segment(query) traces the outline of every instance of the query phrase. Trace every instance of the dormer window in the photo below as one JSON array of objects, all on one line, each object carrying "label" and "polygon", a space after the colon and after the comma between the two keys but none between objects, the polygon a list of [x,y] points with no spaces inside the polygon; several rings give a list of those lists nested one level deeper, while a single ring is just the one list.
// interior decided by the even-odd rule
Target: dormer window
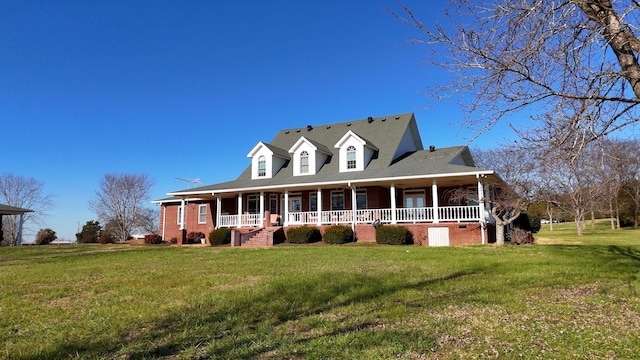
[{"label": "dormer window", "polygon": [[266,162],[265,155],[264,157],[263,155],[258,158],[258,176],[261,177],[265,177],[266,175]]},{"label": "dormer window", "polygon": [[248,153],[247,157],[251,158],[251,179],[266,179],[273,178],[291,158],[285,150],[272,145],[260,142]]},{"label": "dormer window", "polygon": [[333,146],[339,150],[339,171],[341,172],[364,171],[378,150],[375,146],[365,139],[350,130]]},{"label": "dormer window", "polygon": [[357,168],[356,155],[356,148],[353,146],[349,146],[347,149],[346,155],[347,165],[347,169],[355,169]]},{"label": "dormer window", "polygon": [[293,167],[293,176],[305,176],[317,174],[331,154],[331,151],[324,145],[320,143],[301,136],[288,151],[291,156]]},{"label": "dormer window", "polygon": [[300,173],[303,174],[307,174],[309,171],[309,153],[306,151],[302,151],[300,154]]}]

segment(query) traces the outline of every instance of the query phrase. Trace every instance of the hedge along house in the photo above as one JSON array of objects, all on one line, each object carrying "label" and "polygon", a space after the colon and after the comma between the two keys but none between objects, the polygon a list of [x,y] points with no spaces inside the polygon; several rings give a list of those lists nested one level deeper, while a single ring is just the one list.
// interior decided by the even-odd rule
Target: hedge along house
[{"label": "hedge along house", "polygon": [[[233,245],[273,245],[273,235],[278,229],[304,225],[320,227],[322,232],[327,226],[338,224],[352,226],[358,241],[375,241],[375,225],[403,225],[410,230],[416,243],[432,246],[464,244],[483,244],[494,240],[495,228],[490,212],[489,190],[485,183],[501,181],[494,171],[476,168],[467,146],[424,149],[413,112],[346,122],[282,130],[269,142],[259,142],[247,153],[251,163],[236,180],[168,193],[169,198],[153,201],[160,205],[160,231],[164,239],[183,240],[188,232],[208,233],[215,228],[227,227],[235,229]],[[454,193],[462,188],[472,195],[463,200]]]}]

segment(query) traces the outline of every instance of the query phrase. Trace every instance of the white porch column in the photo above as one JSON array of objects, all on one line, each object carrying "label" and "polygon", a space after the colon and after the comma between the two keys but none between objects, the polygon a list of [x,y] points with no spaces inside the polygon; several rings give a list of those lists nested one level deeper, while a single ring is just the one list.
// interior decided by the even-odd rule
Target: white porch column
[{"label": "white porch column", "polygon": [[165,239],[166,219],[166,205],[162,204],[161,203],[161,207],[163,211],[163,213],[162,220],[163,218],[162,227],[162,236],[163,242]]},{"label": "white porch column", "polygon": [[355,232],[356,217],[357,209],[357,203],[356,194],[357,196],[356,186],[354,185],[355,186],[351,186],[351,197],[352,217],[352,222],[351,226],[353,231]]},{"label": "white porch column", "polygon": [[237,226],[238,228],[242,227],[242,223],[243,205],[242,207],[243,201],[243,194],[239,192],[237,202],[238,213]]},{"label": "white porch column", "polygon": [[264,227],[265,220],[264,213],[265,209],[264,208],[264,193],[262,190],[260,193],[260,201],[259,205],[260,211],[259,209],[260,217],[260,227]]},{"label": "white porch column", "polygon": [[285,227],[288,226],[289,204],[288,190],[285,190],[284,195],[284,217],[283,224]]},{"label": "white porch column", "polygon": [[486,244],[485,233],[485,227],[486,221],[484,212],[485,206],[485,198],[484,193],[483,178],[479,175],[477,175],[478,183],[478,194],[479,202],[478,200],[479,214],[479,218],[480,216],[479,222],[481,226],[481,234],[482,244]]},{"label": "white porch column", "polygon": [[180,215],[180,225],[179,230],[184,230],[185,226],[185,199],[183,199],[185,198],[181,199],[181,203],[180,208],[181,208]]},{"label": "white porch column", "polygon": [[322,192],[321,188],[318,188],[317,191],[317,201],[317,224],[319,227],[322,223]]},{"label": "white porch column", "polygon": [[433,222],[435,223],[439,223],[438,196],[438,191],[437,180],[433,179],[432,185],[432,189],[433,209]]},{"label": "white porch column", "polygon": [[396,192],[395,185],[392,183],[390,187],[390,192],[391,212],[391,224],[395,224],[397,223],[396,210]]},{"label": "white porch column", "polygon": [[221,210],[222,200],[220,196],[217,196],[216,199],[216,222],[215,227],[217,230],[220,226],[221,218]]},{"label": "white porch column", "polygon": [[17,241],[17,246],[21,246],[22,244],[22,234],[24,218],[24,213],[20,213],[19,216],[18,226]]}]

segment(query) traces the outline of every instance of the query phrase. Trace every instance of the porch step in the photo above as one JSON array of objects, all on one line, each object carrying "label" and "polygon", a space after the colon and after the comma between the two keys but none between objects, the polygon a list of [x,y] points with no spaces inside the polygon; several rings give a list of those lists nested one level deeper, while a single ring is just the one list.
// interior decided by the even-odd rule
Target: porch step
[{"label": "porch step", "polygon": [[282,227],[267,227],[257,232],[251,237],[242,243],[241,246],[270,246],[275,243],[274,238],[274,233]]}]

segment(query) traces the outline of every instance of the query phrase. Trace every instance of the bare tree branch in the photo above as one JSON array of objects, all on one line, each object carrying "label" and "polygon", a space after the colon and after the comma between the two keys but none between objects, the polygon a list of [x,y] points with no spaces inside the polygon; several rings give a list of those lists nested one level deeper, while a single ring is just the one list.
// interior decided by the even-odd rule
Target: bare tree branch
[{"label": "bare tree branch", "polygon": [[[562,138],[576,140],[573,145],[584,148],[584,143],[607,135],[639,121],[637,106],[640,102],[640,65],[637,60],[640,49],[639,33],[636,26],[640,9],[636,1],[622,0],[500,0],[489,2],[480,2],[469,0],[452,0],[446,10],[447,24],[425,24],[407,7],[399,3],[400,12],[386,10],[403,22],[420,30],[421,37],[412,42],[426,45],[432,51],[427,64],[443,68],[452,74],[450,82],[428,86],[429,95],[438,101],[444,97],[456,97],[467,114],[464,125],[474,133],[485,131],[503,119],[525,110],[534,125],[529,127],[530,134],[540,133],[553,120],[556,125],[544,132],[548,138],[539,140],[551,140],[562,143]],[[560,120],[555,115],[560,109],[564,114]]]}]

